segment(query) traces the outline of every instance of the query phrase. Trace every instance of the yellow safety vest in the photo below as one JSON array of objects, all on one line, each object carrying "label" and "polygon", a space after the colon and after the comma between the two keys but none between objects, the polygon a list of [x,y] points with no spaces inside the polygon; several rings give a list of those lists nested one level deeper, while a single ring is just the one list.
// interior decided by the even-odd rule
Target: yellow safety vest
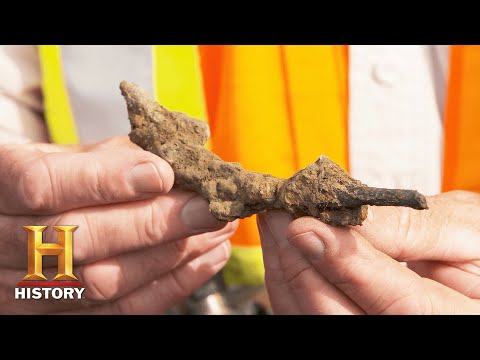
[{"label": "yellow safety vest", "polygon": [[[348,170],[347,114],[348,110],[348,47],[337,45],[309,46],[270,46],[153,46],[153,72],[155,96],[163,105],[209,122],[212,135],[210,147],[225,160],[240,162],[246,169],[287,177],[317,159],[320,154],[326,154]],[[444,190],[457,189],[480,190],[480,167],[476,164],[480,154],[480,143],[474,138],[480,129],[480,103],[478,99],[480,79],[480,48],[476,46],[452,46],[445,124],[446,129],[443,186]],[[43,87],[46,118],[52,141],[59,143],[77,143],[78,139],[62,71],[62,58],[59,46],[39,46],[43,75]],[[229,284],[257,284],[263,282],[263,268],[255,217],[242,220],[238,231],[232,239],[232,259],[224,274]]]}]

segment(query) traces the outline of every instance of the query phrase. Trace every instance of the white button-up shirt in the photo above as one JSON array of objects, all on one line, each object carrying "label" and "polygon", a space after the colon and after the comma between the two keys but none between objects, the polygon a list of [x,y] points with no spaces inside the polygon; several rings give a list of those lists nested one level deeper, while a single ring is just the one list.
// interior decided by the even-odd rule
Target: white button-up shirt
[{"label": "white button-up shirt", "polygon": [[352,176],[371,186],[395,188],[413,188],[425,194],[434,194],[440,192],[441,184],[443,137],[443,118],[448,66],[448,46],[398,45],[371,45],[367,46],[351,46],[349,50],[349,145],[350,169]]},{"label": "white button-up shirt", "polygon": [[[350,168],[352,176],[371,186],[416,189],[425,194],[434,194],[440,192],[443,139],[443,114],[448,66],[448,46],[402,45],[352,45],[349,49],[349,144]],[[20,143],[30,141],[47,141],[48,137],[43,118],[41,91],[41,74],[37,52],[35,46],[0,46],[0,143]]]}]

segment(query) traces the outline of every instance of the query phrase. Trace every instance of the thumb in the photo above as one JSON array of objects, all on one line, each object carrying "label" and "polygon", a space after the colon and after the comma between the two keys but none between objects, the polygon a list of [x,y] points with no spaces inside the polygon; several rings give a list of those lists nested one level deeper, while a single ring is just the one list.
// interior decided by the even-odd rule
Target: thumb
[{"label": "thumb", "polygon": [[434,260],[457,261],[480,259],[480,195],[474,193],[462,191],[454,191],[427,198],[429,209],[420,211],[402,207],[380,207],[370,206],[368,217],[362,226],[353,227],[355,231],[366,239],[377,249],[400,261]]},{"label": "thumb", "polygon": [[25,147],[10,146],[0,149],[0,212],[6,214],[46,214],[57,213],[76,208],[136,200],[154,196],[169,191],[173,185],[174,175],[170,165],[157,156],[143,150],[127,146],[105,147],[96,151],[75,153],[69,152],[41,152],[32,145]]},{"label": "thumb", "polygon": [[432,314],[455,313],[479,313],[480,305],[467,297],[431,280],[422,278],[411,270],[376,249],[358,233],[352,229],[331,227],[313,218],[300,218],[291,223],[288,230],[289,241],[294,246],[308,259],[314,268],[334,286],[340,290],[368,314]]}]

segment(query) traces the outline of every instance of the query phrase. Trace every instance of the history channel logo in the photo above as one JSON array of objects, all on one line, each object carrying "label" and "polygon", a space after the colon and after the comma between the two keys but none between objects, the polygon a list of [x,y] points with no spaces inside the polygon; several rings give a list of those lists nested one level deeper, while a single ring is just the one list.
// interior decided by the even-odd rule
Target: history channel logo
[{"label": "history channel logo", "polygon": [[[17,285],[15,289],[15,299],[24,300],[54,299],[57,300],[80,300],[85,289],[82,284],[73,273],[73,233],[79,226],[53,226],[58,234],[58,243],[43,243],[43,232],[48,226],[22,226],[28,232],[28,273]],[[43,256],[57,256],[58,264],[57,274],[50,282],[43,273]]]}]

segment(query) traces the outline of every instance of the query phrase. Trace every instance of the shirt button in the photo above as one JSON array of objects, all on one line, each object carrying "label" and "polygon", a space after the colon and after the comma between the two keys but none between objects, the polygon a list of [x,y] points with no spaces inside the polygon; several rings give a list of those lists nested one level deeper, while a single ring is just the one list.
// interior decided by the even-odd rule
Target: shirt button
[{"label": "shirt button", "polygon": [[396,68],[394,65],[387,63],[381,63],[374,66],[372,71],[373,77],[377,83],[387,86],[392,86],[398,78],[398,73]]}]

